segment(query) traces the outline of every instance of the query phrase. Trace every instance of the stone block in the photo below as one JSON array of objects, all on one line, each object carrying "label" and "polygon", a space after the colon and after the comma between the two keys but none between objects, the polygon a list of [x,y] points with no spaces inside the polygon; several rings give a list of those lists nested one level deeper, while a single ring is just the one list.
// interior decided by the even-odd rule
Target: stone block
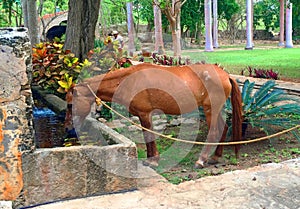
[{"label": "stone block", "polygon": [[24,187],[23,192],[23,197],[24,201],[21,205],[28,206],[61,200],[86,197],[87,196],[104,194],[123,191],[136,189],[137,185],[136,179],[137,167],[137,153],[135,144],[125,137],[117,133],[103,124],[99,124],[97,120],[91,118],[86,123],[91,128],[97,128],[97,131],[103,133],[103,137],[116,142],[112,145],[108,144],[101,146],[80,146],[40,149],[28,155],[24,155],[22,161]]}]

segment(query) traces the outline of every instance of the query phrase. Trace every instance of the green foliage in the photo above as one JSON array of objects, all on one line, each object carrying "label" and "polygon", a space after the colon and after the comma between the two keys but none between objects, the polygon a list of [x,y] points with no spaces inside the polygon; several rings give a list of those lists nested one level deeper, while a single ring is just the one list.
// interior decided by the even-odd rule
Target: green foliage
[{"label": "green foliage", "polygon": [[222,1],[218,1],[218,14],[220,18],[220,19],[224,19],[228,21],[232,18],[234,14],[238,13],[241,9],[240,5],[234,0],[224,0]]},{"label": "green foliage", "polygon": [[68,0],[59,0],[53,1],[47,0],[43,2],[43,8],[42,15],[49,14],[51,14],[57,12],[57,8],[60,11],[67,11],[68,9]]},{"label": "green foliage", "polygon": [[[243,88],[241,94],[242,95],[243,107],[244,121],[251,125],[253,127],[258,127],[267,134],[271,133],[274,127],[290,128],[294,126],[299,124],[299,120],[296,116],[300,116],[300,110],[299,99],[295,97],[288,95],[284,90],[276,88],[276,83],[272,80],[266,82],[258,89],[254,92],[255,83],[248,80],[246,80],[243,85]],[[231,126],[230,122],[232,117],[232,111],[230,101],[228,98],[225,105],[225,112],[227,116],[227,123]],[[297,130],[291,132],[300,140],[299,134]]]},{"label": "green foliage", "polygon": [[81,72],[82,66],[86,66],[90,64],[89,62],[80,63],[77,57],[68,50],[63,50],[63,44],[56,42],[51,43],[47,42],[38,44],[33,48],[33,57],[32,61],[33,65],[33,83],[38,85],[47,90],[60,96],[64,95],[67,90],[75,83],[78,77]]},{"label": "green foliage", "polygon": [[295,36],[297,35],[300,36],[300,0],[290,0],[291,3],[293,3],[292,14],[293,12],[292,19],[292,23],[294,34],[292,35],[296,35]]},{"label": "green foliage", "polygon": [[202,32],[202,29],[204,25],[204,5],[202,0],[200,1],[187,1],[182,7],[181,14],[181,27],[184,31],[185,32],[189,31],[193,34],[195,34],[198,30],[198,32]]},{"label": "green foliage", "polygon": [[254,6],[254,25],[260,25],[261,20],[264,24],[267,31],[274,30],[274,29],[279,27],[279,1],[277,0],[270,0],[268,1],[261,1],[257,2]]},{"label": "green foliage", "polygon": [[126,5],[124,0],[102,0],[101,3],[101,9],[102,7],[101,16],[101,21],[102,25],[110,26],[111,25],[120,24],[125,23],[127,19],[126,14]]},{"label": "green foliage", "polygon": [[20,26],[21,24],[20,20],[22,16],[21,4],[20,0],[0,0],[0,27],[16,26]]}]

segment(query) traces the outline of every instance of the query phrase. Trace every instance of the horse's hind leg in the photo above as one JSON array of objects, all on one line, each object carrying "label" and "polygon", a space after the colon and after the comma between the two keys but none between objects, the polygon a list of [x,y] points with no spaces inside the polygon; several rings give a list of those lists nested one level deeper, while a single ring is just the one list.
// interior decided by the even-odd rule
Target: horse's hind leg
[{"label": "horse's hind leg", "polygon": [[[145,130],[143,130],[144,139],[146,144],[147,150],[147,162],[153,166],[158,166],[159,154],[157,150],[155,139],[155,135]],[[151,114],[149,113],[144,113],[139,115],[139,118],[142,126],[148,129],[152,130],[152,121]]]},{"label": "horse's hind leg", "polygon": [[[228,127],[224,120],[223,119],[221,114],[219,114],[218,119],[218,128],[219,130],[223,130],[222,136],[221,137],[220,142],[224,142],[225,141],[228,129]],[[212,158],[212,162],[218,163],[216,162],[218,162],[218,158],[222,157],[223,151],[224,146],[220,145],[218,145],[214,155]]]},{"label": "horse's hind leg", "polygon": [[[220,113],[219,108],[214,110],[212,110],[211,106],[207,105],[208,106],[204,106],[204,111],[209,129],[207,140],[208,143],[215,143],[220,141],[222,137],[219,125],[221,123],[217,121],[219,121],[219,117]],[[200,156],[198,160],[195,164],[195,168],[203,168],[205,164],[206,162],[207,164],[208,159],[216,147],[215,145],[205,145],[202,150]]]}]

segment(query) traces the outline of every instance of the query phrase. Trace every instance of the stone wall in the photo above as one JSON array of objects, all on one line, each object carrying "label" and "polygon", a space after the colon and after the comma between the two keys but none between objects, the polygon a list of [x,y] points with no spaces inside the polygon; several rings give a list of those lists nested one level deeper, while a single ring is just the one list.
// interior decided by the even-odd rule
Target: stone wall
[{"label": "stone wall", "polygon": [[12,201],[19,197],[23,187],[22,155],[26,155],[26,153],[30,153],[34,148],[32,114],[32,98],[30,86],[31,74],[31,47],[26,28],[1,28],[0,31],[0,115],[0,201]]},{"label": "stone wall", "polygon": [[1,28],[0,33],[0,145],[0,208],[20,208],[55,201],[101,194],[136,189],[135,175],[137,170],[137,153],[135,144],[125,137],[115,132],[92,118],[86,120],[86,130],[94,140],[106,142],[106,137],[110,141],[114,141],[113,145],[107,144],[100,146],[80,146],[43,149],[35,149],[32,107],[33,103],[30,83],[32,78],[31,45],[25,28]]}]

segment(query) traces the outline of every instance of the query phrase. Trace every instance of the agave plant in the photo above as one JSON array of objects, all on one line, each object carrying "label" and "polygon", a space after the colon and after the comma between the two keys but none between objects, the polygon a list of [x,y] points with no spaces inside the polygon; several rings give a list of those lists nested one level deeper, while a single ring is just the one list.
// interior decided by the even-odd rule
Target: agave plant
[{"label": "agave plant", "polygon": [[[276,84],[274,80],[270,80],[263,84],[260,88],[255,91],[255,82],[250,82],[249,80],[245,80],[241,93],[243,103],[244,123],[247,126],[249,123],[252,127],[256,127],[265,132],[268,136],[275,127],[280,127],[284,129],[292,127],[299,124],[300,110],[299,99],[295,97],[288,95],[283,89],[276,88]],[[228,99],[225,105],[225,112],[227,117],[227,121],[231,121],[232,109]],[[299,131],[295,130],[292,132],[299,141],[300,141]],[[228,124],[229,128],[232,125]]]}]

